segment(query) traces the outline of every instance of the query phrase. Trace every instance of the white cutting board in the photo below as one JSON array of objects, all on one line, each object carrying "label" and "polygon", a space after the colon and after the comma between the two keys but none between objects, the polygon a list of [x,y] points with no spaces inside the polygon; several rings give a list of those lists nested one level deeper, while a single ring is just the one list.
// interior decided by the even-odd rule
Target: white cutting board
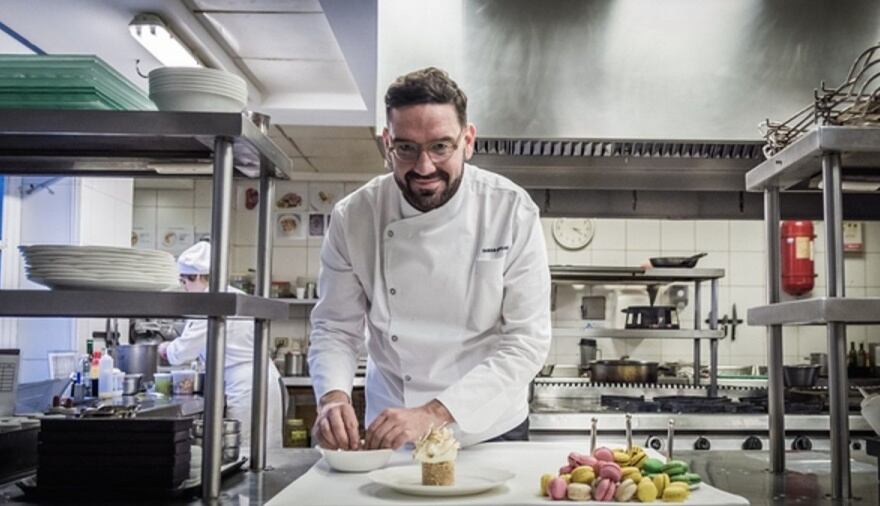
[{"label": "white cutting board", "polygon": [[[555,474],[566,462],[567,455],[572,451],[587,452],[589,447],[579,448],[570,442],[505,442],[480,444],[460,451],[457,463],[506,469],[517,475],[505,485],[479,495],[459,497],[437,498],[405,495],[371,482],[366,473],[341,473],[331,470],[322,458],[309,471],[278,494],[267,505],[274,506],[295,504],[312,506],[387,505],[399,506],[433,504],[477,505],[490,504],[550,506],[554,504],[575,504],[571,502],[556,502],[539,495],[540,476],[545,473]],[[745,498],[728,493],[703,483],[699,488],[693,491],[684,505],[701,506],[737,506],[750,504]],[[394,453],[390,465],[414,465],[410,450]],[[584,504],[597,505],[619,505],[623,503],[600,502],[592,501]],[[660,453],[647,449],[648,456],[661,457]],[[620,444],[608,444],[609,447],[620,447]]]}]

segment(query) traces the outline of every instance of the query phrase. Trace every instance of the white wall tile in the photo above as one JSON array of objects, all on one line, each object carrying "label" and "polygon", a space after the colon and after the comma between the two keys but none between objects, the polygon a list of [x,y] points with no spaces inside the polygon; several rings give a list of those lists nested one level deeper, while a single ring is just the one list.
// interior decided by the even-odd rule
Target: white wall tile
[{"label": "white wall tile", "polygon": [[825,238],[824,221],[820,220],[813,221],[815,239],[814,240],[814,252],[825,252],[826,248],[825,242]]},{"label": "white wall tile", "polygon": [[866,261],[863,254],[844,254],[844,272],[847,287],[862,287],[866,286]]},{"label": "white wall tile", "polygon": [[659,250],[637,250],[627,249],[625,257],[625,266],[650,266],[650,258],[659,256],[660,254]]},{"label": "white wall tile", "polygon": [[740,251],[761,252],[765,250],[764,239],[764,221],[740,220],[730,221],[730,251]]},{"label": "white wall tile", "polygon": [[865,277],[867,287],[880,287],[880,253],[870,253],[870,252],[863,255],[865,256],[866,278]]},{"label": "white wall tile", "polygon": [[307,261],[308,249],[305,247],[292,246],[294,247],[285,247],[277,246],[273,248],[273,263],[272,274],[273,280],[288,281],[295,285],[297,277],[307,276]]},{"label": "white wall tile", "polygon": [[170,208],[192,208],[194,205],[193,190],[157,190],[157,206],[161,208],[163,207]]},{"label": "white wall tile", "polygon": [[685,252],[690,252],[694,250],[695,246],[695,222],[691,220],[665,220],[660,222],[661,242],[661,250],[665,256],[668,251]]},{"label": "white wall tile", "polygon": [[695,251],[721,252],[728,252],[730,244],[730,222],[726,220],[699,220],[695,222]]},{"label": "white wall tile", "polygon": [[232,216],[233,226],[233,232],[232,236],[236,245],[256,245],[258,212],[254,211],[235,209]]},{"label": "white wall tile", "polygon": [[816,275],[814,282],[814,288],[813,292],[824,292],[824,288],[826,285],[826,276],[825,255],[824,253],[814,252],[814,271]]},{"label": "white wall tile", "polygon": [[551,244],[555,249],[556,244],[552,236],[552,226],[555,220],[554,218],[540,218],[543,233],[545,242],[550,248]]},{"label": "white wall tile", "polygon": [[198,235],[202,233],[211,234],[211,210],[207,208],[202,208],[196,207],[193,212],[193,216],[195,233]]},{"label": "white wall tile", "polygon": [[160,232],[166,227],[189,227],[193,226],[193,208],[191,207],[175,207],[157,208],[156,219],[157,227]]},{"label": "white wall tile", "polygon": [[560,248],[556,252],[556,263],[559,265],[563,265],[584,266],[593,265],[592,252],[588,247],[580,250],[568,250]]},{"label": "white wall tile", "polygon": [[212,191],[213,185],[210,180],[196,180],[194,184],[194,206],[198,208],[212,208]]},{"label": "white wall tile", "polygon": [[625,250],[594,250],[592,253],[592,257],[593,265],[600,266],[626,266],[626,254]]},{"label": "white wall tile", "polygon": [[133,192],[133,196],[134,206],[139,207],[157,207],[157,190],[139,189],[135,189]]},{"label": "white wall tile", "polygon": [[593,239],[590,246],[594,251],[599,250],[622,250],[626,248],[627,235],[626,234],[627,220],[619,219],[594,219],[595,227],[595,231]]},{"label": "white wall tile", "polygon": [[765,259],[763,253],[753,252],[740,252],[731,252],[730,265],[730,286],[763,286],[765,281],[764,266]]},{"label": "white wall tile", "polygon": [[649,250],[660,251],[660,220],[628,220],[626,227],[626,247],[630,250]]},{"label": "white wall tile", "polygon": [[865,249],[869,252],[880,252],[880,221],[868,221],[864,223],[864,231]]},{"label": "white wall tile", "polygon": [[230,248],[231,253],[230,264],[230,274],[242,274],[247,273],[249,269],[256,269],[256,248],[248,246],[234,246]]}]

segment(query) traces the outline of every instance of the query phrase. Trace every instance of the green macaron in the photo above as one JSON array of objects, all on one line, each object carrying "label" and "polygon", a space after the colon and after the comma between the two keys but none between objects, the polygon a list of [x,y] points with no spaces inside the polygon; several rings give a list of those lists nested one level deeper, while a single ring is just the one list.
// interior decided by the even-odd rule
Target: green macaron
[{"label": "green macaron", "polygon": [[662,472],[664,464],[660,459],[653,458],[649,458],[644,461],[643,468],[643,472],[647,474],[658,474]]},{"label": "green macaron", "polygon": [[687,473],[689,470],[687,463],[679,460],[671,460],[662,467],[662,471],[671,477],[681,474]]},{"label": "green macaron", "polygon": [[670,478],[672,482],[684,482],[689,485],[693,485],[701,482],[701,478],[698,474],[689,472],[684,473],[675,475]]}]

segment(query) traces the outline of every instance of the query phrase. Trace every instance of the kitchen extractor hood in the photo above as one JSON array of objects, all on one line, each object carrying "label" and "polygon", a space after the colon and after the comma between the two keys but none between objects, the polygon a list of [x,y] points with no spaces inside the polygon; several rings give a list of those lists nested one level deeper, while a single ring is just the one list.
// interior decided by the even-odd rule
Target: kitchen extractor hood
[{"label": "kitchen extractor hood", "polygon": [[[769,118],[786,118],[803,107],[823,81],[833,84],[845,77],[854,58],[879,38],[880,1],[797,0],[714,2],[702,0],[542,0],[467,0],[415,7],[404,0],[387,0],[380,5],[380,24],[384,24],[379,47],[379,88],[405,72],[432,64],[447,69],[469,95],[469,119],[478,127],[474,163],[507,176],[530,190],[546,212],[563,208],[570,214],[595,213],[596,208],[572,205],[604,192],[621,197],[607,204],[617,210],[634,209],[624,216],[761,217],[761,199],[738,195],[745,190],[745,173],[764,160],[759,124]],[[671,205],[647,212],[643,203],[673,198],[689,192],[687,209],[710,211],[682,215]],[[424,19],[429,14],[433,25],[450,27],[449,37],[425,36]],[[713,209],[711,202],[726,191],[724,210]],[[796,197],[803,209],[810,199]],[[384,114],[379,114],[377,125],[384,125]]]}]

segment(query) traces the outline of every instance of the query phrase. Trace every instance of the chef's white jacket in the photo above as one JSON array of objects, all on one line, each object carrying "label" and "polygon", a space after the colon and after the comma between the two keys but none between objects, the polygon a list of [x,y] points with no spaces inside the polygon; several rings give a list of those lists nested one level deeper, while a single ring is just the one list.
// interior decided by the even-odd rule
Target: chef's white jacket
[{"label": "chef's white jacket", "polygon": [[[228,417],[237,419],[241,421],[242,444],[246,444],[250,437],[250,433],[253,375],[254,333],[254,319],[228,319],[226,325],[226,346],[224,376],[224,383]],[[188,320],[181,335],[170,343],[166,350],[168,362],[173,365],[187,364],[199,357],[206,361],[207,319]],[[270,361],[268,365],[267,424],[267,448],[282,448],[282,437],[281,433],[282,417],[281,393],[279,381],[280,376],[274,364]],[[229,292],[244,293],[236,288],[228,287]]]},{"label": "chef's white jacket", "polygon": [[366,380],[366,425],[387,407],[417,407],[437,398],[456,419],[456,436],[464,446],[500,435],[526,420],[528,385],[543,364],[550,347],[550,278],[538,208],[525,191],[503,177],[466,164],[459,189],[446,205],[422,214],[404,199],[391,174],[377,177],[335,206],[321,253],[320,300],[312,312],[309,358],[310,372],[317,398],[332,390],[351,391],[358,353],[366,346],[368,357]]}]

